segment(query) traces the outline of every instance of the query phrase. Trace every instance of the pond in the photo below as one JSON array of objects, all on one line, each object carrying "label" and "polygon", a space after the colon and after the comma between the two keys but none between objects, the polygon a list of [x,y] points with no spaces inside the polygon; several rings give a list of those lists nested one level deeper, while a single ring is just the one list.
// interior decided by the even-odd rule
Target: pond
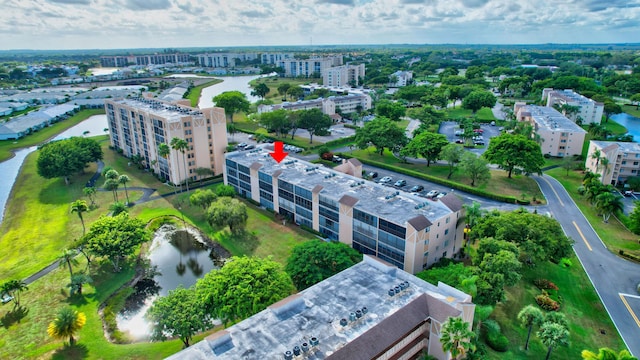
[{"label": "pond", "polygon": [[626,127],[629,135],[633,135],[634,142],[640,141],[640,118],[635,117],[627,113],[616,114],[611,116],[612,120]]},{"label": "pond", "polygon": [[151,332],[150,324],[145,318],[145,314],[158,296],[165,296],[170,291],[181,285],[186,288],[195,284],[197,280],[213,269],[218,269],[223,261],[216,252],[208,247],[197,232],[191,229],[179,229],[171,225],[164,225],[156,231],[147,256],[152,270],[150,275],[137,282],[134,287],[135,293],[128,298],[124,308],[117,316],[117,322],[119,330],[127,334],[133,341],[147,340]]},{"label": "pond", "polygon": [[231,76],[218,78],[223,82],[204,88],[202,91],[198,106],[200,108],[207,108],[213,106],[212,98],[223,92],[230,91],[241,91],[246,95],[249,102],[253,103],[261,99],[255,96],[251,95],[252,88],[250,87],[249,82],[255,79],[270,75],[250,75],[248,76]]}]

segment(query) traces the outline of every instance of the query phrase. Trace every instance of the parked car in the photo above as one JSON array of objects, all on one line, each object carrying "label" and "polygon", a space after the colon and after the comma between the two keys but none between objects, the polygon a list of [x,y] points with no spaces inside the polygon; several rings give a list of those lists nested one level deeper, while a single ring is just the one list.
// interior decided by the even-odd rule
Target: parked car
[{"label": "parked car", "polygon": [[424,190],[424,187],[421,185],[417,185],[413,186],[410,190],[410,192],[419,192]]},{"label": "parked car", "polygon": [[332,159],[333,162],[336,163],[342,163],[343,160],[344,159],[338,156],[334,155]]},{"label": "parked car", "polygon": [[485,142],[483,141],[475,141],[474,144],[480,146],[484,146],[485,144]]},{"label": "parked car", "polygon": [[373,178],[377,178],[378,177],[378,173],[374,171],[375,172],[370,172],[366,175],[370,178],[373,179]]},{"label": "parked car", "polygon": [[623,195],[624,193],[624,196],[630,197],[628,196],[634,196],[634,192],[632,191],[624,191]]},{"label": "parked car", "polygon": [[245,145],[244,150],[248,150],[255,149],[255,145],[251,144],[250,144],[246,146]]},{"label": "parked car", "polygon": [[379,182],[383,184],[387,184],[392,182],[392,177],[388,176],[384,176],[386,177],[381,178]]},{"label": "parked car", "polygon": [[439,193],[440,192],[436,190],[433,190],[429,191],[426,195],[427,198],[435,198]]},{"label": "parked car", "polygon": [[434,198],[439,199],[445,196],[446,194],[447,196],[447,192],[441,192]]},{"label": "parked car", "polygon": [[462,139],[456,139],[455,143],[460,144],[464,144],[464,140]]},{"label": "parked car", "polygon": [[243,142],[243,143],[238,144],[237,147],[238,149],[242,149],[246,147],[248,144]]},{"label": "parked car", "polygon": [[406,181],[401,179],[401,180],[396,181],[394,184],[395,187],[401,187],[406,185]]}]

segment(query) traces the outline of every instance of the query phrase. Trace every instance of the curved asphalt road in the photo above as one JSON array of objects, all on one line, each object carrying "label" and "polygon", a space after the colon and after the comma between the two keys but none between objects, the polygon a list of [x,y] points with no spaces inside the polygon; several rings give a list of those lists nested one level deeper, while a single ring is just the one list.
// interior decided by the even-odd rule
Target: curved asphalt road
[{"label": "curved asphalt road", "polygon": [[[567,236],[575,240],[573,248],[615,325],[633,356],[640,356],[640,299],[636,287],[640,281],[640,265],[630,262],[611,253],[604,245],[602,241],[561,184],[553,178],[547,175],[533,177],[538,183],[549,204],[549,210],[554,218],[558,220]],[[594,344],[594,348],[599,348],[598,344]]]}]

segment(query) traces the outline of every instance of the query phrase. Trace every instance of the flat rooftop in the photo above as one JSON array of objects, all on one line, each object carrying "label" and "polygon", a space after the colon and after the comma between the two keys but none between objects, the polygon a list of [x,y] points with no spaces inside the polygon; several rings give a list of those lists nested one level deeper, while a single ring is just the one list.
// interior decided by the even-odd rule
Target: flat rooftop
[{"label": "flat rooftop", "polygon": [[280,163],[275,162],[269,154],[273,149],[273,145],[261,145],[253,151],[237,151],[226,154],[227,158],[247,167],[259,167],[258,171],[272,176],[277,170],[279,174],[277,178],[310,190],[314,189],[323,195],[337,201],[347,195],[358,200],[355,204],[355,208],[380,217],[399,225],[406,226],[406,222],[420,215],[424,216],[432,223],[453,211],[441,201],[426,199],[404,191],[352,176],[320,165],[289,157]]},{"label": "flat rooftop", "polygon": [[607,141],[598,141],[592,140],[593,143],[597,144],[600,148],[605,148],[612,145],[616,145],[619,149],[620,151],[627,152],[636,153],[640,153],[640,143],[630,142]]},{"label": "flat rooftop", "polygon": [[555,109],[551,107],[532,105],[527,105],[522,107],[522,111],[530,113],[532,118],[533,118],[540,128],[544,128],[553,131],[563,131],[577,133],[587,133],[584,129],[563,115]]},{"label": "flat rooftop", "polygon": [[[293,359],[346,359],[350,360],[369,359],[386,349],[402,336],[429,317],[441,322],[452,316],[460,316],[462,303],[471,305],[471,296],[442,283],[435,286],[380,260],[365,255],[363,261],[299,293],[284,299],[257,314],[211,336],[168,358],[172,360],[185,359],[283,359],[286,351],[293,351],[294,347],[306,343],[309,347],[307,351]],[[349,313],[359,310],[362,315],[351,321]],[[403,283],[398,292],[391,296],[389,290]],[[341,323],[341,319],[347,319],[347,324]]]},{"label": "flat rooftop", "polygon": [[566,89],[564,90],[554,90],[551,92],[555,97],[559,97],[568,102],[591,103],[598,103],[593,100],[573,91],[572,89]]},{"label": "flat rooftop", "polygon": [[165,102],[152,99],[142,98],[123,98],[125,99],[110,100],[115,103],[129,106],[159,117],[165,119],[169,122],[179,122],[182,118],[187,116],[194,117],[203,117],[204,115],[200,110],[184,106],[180,106]]}]

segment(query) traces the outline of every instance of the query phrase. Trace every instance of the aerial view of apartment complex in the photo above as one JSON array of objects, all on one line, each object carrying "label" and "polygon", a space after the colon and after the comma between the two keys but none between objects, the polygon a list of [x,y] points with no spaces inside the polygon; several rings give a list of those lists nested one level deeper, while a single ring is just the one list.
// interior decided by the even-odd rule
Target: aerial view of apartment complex
[{"label": "aerial view of apartment complex", "polygon": [[162,53],[158,54],[138,55],[112,56],[102,56],[100,60],[102,67],[125,67],[131,65],[152,65],[175,64],[186,64],[193,63],[191,55],[183,53],[174,53],[170,54],[166,53]]},{"label": "aerial view of apartment complex", "polygon": [[[164,179],[175,184],[180,184],[188,178],[194,181],[197,177],[195,170],[200,167],[210,169],[216,174],[223,173],[224,154],[227,144],[226,120],[224,109],[215,107],[202,109],[192,108],[184,105],[165,102],[149,98],[128,98],[105,101],[111,144],[114,148],[119,149],[128,157],[139,155],[143,157],[146,164]],[[159,144],[169,144],[174,137],[185,140],[189,148],[185,150],[187,172],[185,174],[183,154],[179,151],[173,149],[166,157],[158,156]]]},{"label": "aerial view of apartment complex", "polygon": [[597,141],[591,140],[589,145],[585,167],[590,171],[600,175],[600,179],[603,184],[608,184],[617,185],[625,182],[627,178],[640,175],[640,144],[633,142],[601,141]]},{"label": "aerial view of apartment complex", "polygon": [[450,317],[459,317],[469,324],[473,322],[475,306],[470,296],[441,282],[435,286],[393,266],[365,255],[363,261],[305,290],[281,300],[262,311],[234,325],[219,331],[167,359],[171,360],[188,359],[195,360],[218,359],[282,359],[286,360],[303,359],[359,360],[380,359],[416,359],[423,351],[439,360],[449,360],[451,355],[442,351],[440,327]]},{"label": "aerial view of apartment complex", "polygon": [[343,242],[364,254],[376,256],[410,273],[415,273],[425,269],[443,257],[451,257],[461,248],[463,236],[463,221],[462,200],[452,193],[434,202],[410,193],[389,188],[371,181],[361,179],[362,165],[357,159],[350,159],[335,170],[300,160],[290,160],[278,163],[268,155],[269,148],[265,145],[254,150],[228,153],[225,159],[224,184],[232,185],[241,196],[251,199],[299,224],[318,231],[331,240]]},{"label": "aerial view of apartment complex", "polygon": [[578,107],[578,112],[570,115],[571,119],[575,122],[580,122],[583,124],[589,124],[591,123],[600,124],[603,113],[604,105],[580,94],[570,89],[562,90],[555,90],[552,88],[544,88],[542,94],[542,100],[545,100],[548,107],[567,105]]},{"label": "aerial view of apartment complex", "polygon": [[324,70],[322,74],[323,81],[323,85],[333,87],[341,87],[349,85],[354,86],[362,85],[363,80],[365,77],[365,64],[360,64],[358,65],[345,65],[333,67]]}]

